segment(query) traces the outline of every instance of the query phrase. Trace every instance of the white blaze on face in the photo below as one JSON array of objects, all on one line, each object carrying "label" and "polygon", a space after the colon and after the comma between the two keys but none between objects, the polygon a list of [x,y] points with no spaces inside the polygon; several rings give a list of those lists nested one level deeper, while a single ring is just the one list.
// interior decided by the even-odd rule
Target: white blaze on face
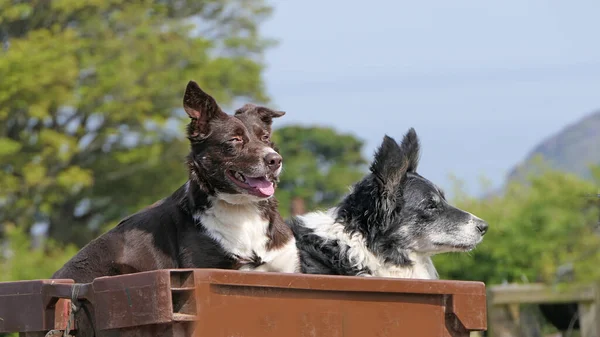
[{"label": "white blaze on face", "polygon": [[[274,149],[270,147],[266,147],[264,152],[263,157],[264,158],[268,155],[272,153],[280,154],[274,150]],[[275,171],[275,175],[278,176],[279,176],[282,170],[283,164],[283,159],[282,162],[279,168]]]}]

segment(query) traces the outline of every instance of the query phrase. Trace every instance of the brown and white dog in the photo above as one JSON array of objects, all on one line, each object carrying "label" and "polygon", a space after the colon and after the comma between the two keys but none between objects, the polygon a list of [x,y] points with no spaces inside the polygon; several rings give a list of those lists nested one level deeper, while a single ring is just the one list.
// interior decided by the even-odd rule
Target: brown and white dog
[{"label": "brown and white dog", "polygon": [[88,244],[54,274],[52,278],[73,279],[78,283],[89,282],[100,276],[109,276],[160,269],[181,268],[214,268],[299,273],[298,253],[292,232],[279,215],[274,192],[282,166],[282,158],[277,152],[270,138],[272,119],[283,116],[284,112],[248,104],[237,110],[234,116],[224,113],[213,98],[207,94],[194,82],[189,81],[183,100],[185,110],[191,119],[187,129],[191,150],[187,159],[190,179],[170,196],[141,211],[122,220],[116,227]]}]

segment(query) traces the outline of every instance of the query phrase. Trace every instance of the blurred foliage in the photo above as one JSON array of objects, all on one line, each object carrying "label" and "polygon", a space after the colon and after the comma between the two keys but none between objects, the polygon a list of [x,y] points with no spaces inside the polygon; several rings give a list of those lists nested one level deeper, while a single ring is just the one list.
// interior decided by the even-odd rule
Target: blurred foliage
[{"label": "blurred foliage", "polygon": [[5,245],[0,247],[3,254],[0,255],[0,281],[23,280],[50,278],[54,272],[62,267],[64,263],[72,257],[78,250],[77,246],[70,244],[65,246],[61,245],[50,239],[45,241],[36,248],[32,248],[30,236],[20,228],[9,225],[6,229],[6,236]]},{"label": "blurred foliage", "polygon": [[360,179],[365,174],[367,161],[362,156],[363,141],[349,134],[339,134],[333,128],[323,127],[288,126],[275,130],[273,139],[284,159],[283,171],[276,195],[280,203],[280,212],[284,218],[290,216],[290,205],[293,198],[298,198],[303,201],[307,211],[318,209],[325,209],[334,205],[349,191],[349,187]]},{"label": "blurred foliage", "polygon": [[502,194],[479,200],[468,197],[461,193],[457,194],[456,205],[488,221],[490,228],[482,243],[471,253],[442,254],[433,258],[442,278],[452,279],[477,280],[489,283],[514,282],[541,282],[552,283],[557,281],[557,267],[572,264],[574,281],[584,282],[600,278],[597,266],[600,262],[599,200],[600,172],[599,168],[594,168],[595,179],[590,181],[571,174],[547,169],[538,175],[532,175],[523,183],[511,182]]},{"label": "blurred foliage", "polygon": [[159,0],[125,1],[34,0],[30,1],[0,0],[0,236],[7,225],[15,225],[26,233],[35,222],[47,222],[52,239],[81,246],[104,230],[104,224],[113,224],[124,216],[169,194],[187,179],[183,163],[188,145],[182,136],[184,114],[173,113],[180,108],[185,85],[190,78],[196,80],[223,105],[229,105],[235,98],[242,97],[260,102],[267,102],[262,75],[264,50],[273,43],[258,34],[258,26],[272,11],[262,0]]}]

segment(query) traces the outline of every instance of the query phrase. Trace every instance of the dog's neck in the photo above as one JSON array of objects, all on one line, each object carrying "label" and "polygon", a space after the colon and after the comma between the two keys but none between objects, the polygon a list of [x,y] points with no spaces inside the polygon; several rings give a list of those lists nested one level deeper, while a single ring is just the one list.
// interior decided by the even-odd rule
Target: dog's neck
[{"label": "dog's neck", "polygon": [[187,181],[174,195],[179,201],[179,205],[192,217],[195,224],[199,226],[229,254],[246,267],[240,268],[246,270],[287,272],[298,272],[299,264],[294,237],[277,212],[277,201],[273,199],[258,201],[226,194],[219,194],[211,195],[192,181]]},{"label": "dog's neck", "polygon": [[395,265],[388,263],[384,263],[382,268],[380,268],[372,275],[374,276],[396,278],[425,279],[438,279],[438,274],[432,261],[430,256],[407,251],[407,254],[412,264],[404,266]]},{"label": "dog's neck", "polygon": [[211,205],[207,210],[193,214],[194,220],[203,227],[207,234],[240,263],[239,269],[245,270],[287,272],[292,273],[298,271],[299,265],[297,250],[292,233],[279,231],[279,226],[284,224],[273,221],[262,206],[270,206],[266,204],[246,203],[241,204],[231,203],[225,199],[216,196],[209,198]]},{"label": "dog's neck", "polygon": [[306,227],[312,229],[315,234],[327,240],[334,240],[340,243],[340,246],[346,248],[342,251],[343,257],[349,259],[357,269],[364,270],[359,276],[369,276],[399,278],[426,279],[438,279],[438,274],[429,255],[422,254],[409,250],[403,250],[399,252],[403,255],[402,263],[395,263],[386,261],[384,257],[378,256],[372,251],[368,247],[367,243],[363,235],[357,231],[352,232],[347,230],[347,225],[337,220],[337,211],[335,208],[325,212],[313,212],[299,217]]},{"label": "dog's neck", "polygon": [[254,213],[258,214],[268,222],[271,220],[264,211],[260,213],[260,209],[268,207],[268,200],[260,200],[252,196],[231,194],[226,194],[208,191],[204,185],[194,180],[190,179],[172,195],[177,199],[177,202],[185,212],[193,216],[205,212],[210,208],[220,208],[232,207],[239,210],[244,209]]}]

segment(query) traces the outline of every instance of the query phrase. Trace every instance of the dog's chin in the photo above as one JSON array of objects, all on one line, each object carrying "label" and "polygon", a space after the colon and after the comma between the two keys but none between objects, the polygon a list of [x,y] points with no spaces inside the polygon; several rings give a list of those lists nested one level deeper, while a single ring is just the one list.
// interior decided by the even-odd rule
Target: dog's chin
[{"label": "dog's chin", "polygon": [[457,244],[459,245],[445,245],[441,246],[443,252],[468,252],[473,250],[476,246],[475,244],[467,245]]},{"label": "dog's chin", "polygon": [[242,172],[231,170],[226,170],[225,175],[229,180],[234,190],[238,191],[240,196],[244,195],[250,197],[249,199],[260,200],[265,200],[271,198],[275,192],[275,188],[276,178],[271,175],[266,175],[255,177],[251,177],[242,173]]},{"label": "dog's chin", "polygon": [[469,252],[475,249],[480,242],[482,241],[482,237],[481,237],[474,241],[462,242],[456,242],[434,243],[435,250],[434,254],[442,253],[447,252]]}]

